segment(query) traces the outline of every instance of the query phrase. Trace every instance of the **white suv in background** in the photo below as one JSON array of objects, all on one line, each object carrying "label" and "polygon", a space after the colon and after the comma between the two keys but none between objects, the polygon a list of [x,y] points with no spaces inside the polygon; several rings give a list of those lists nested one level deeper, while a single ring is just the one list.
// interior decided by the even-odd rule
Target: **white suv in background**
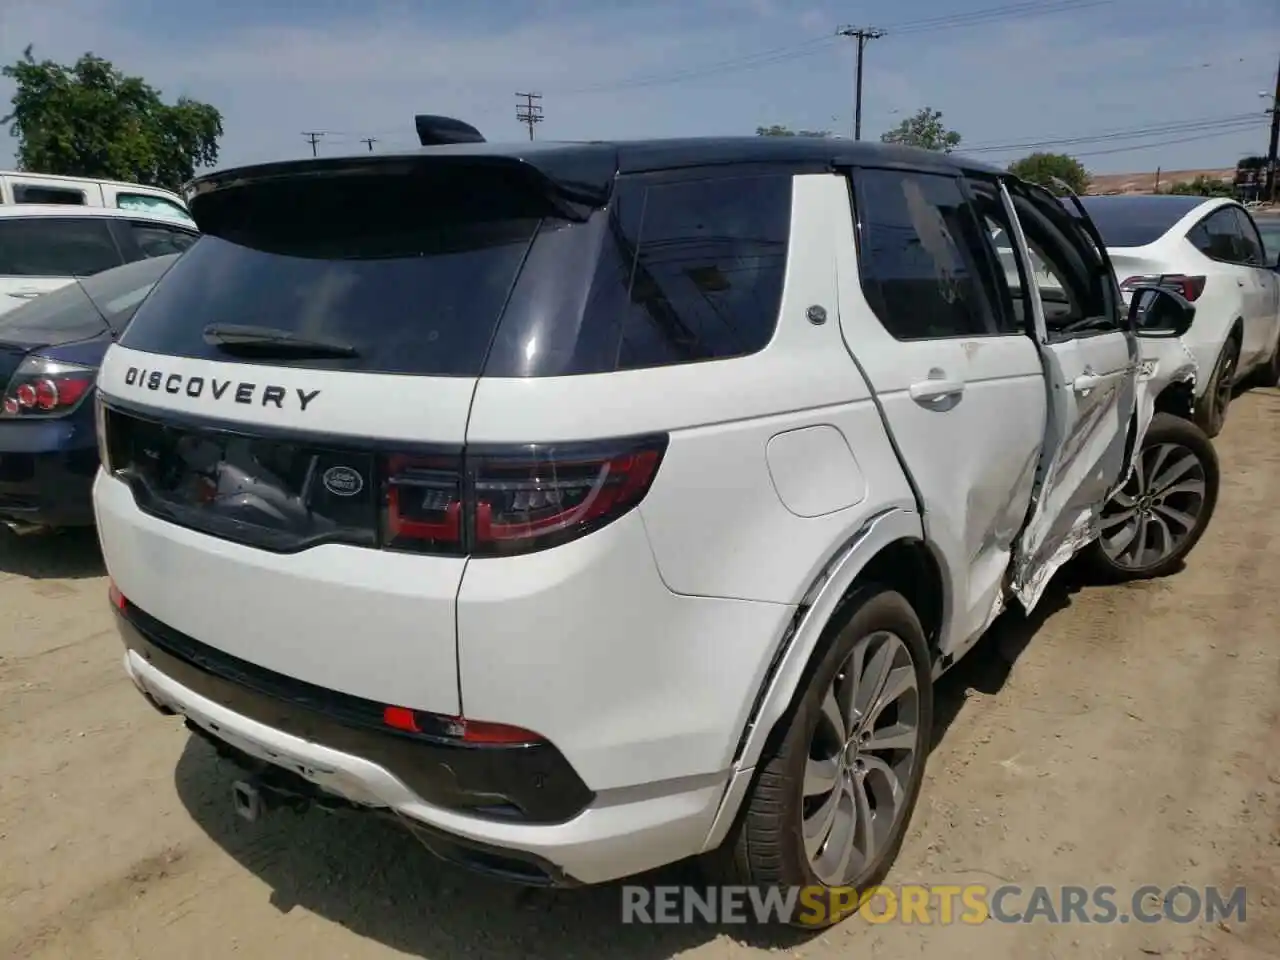
[{"label": "white suv in background", "polygon": [[199,235],[194,225],[142,212],[98,207],[29,204],[0,206],[0,315],[42,294],[116,266],[146,258],[183,252]]},{"label": "white suv in background", "polygon": [[[102,455],[94,502],[129,674],[146,697],[247,771],[232,795],[249,818],[276,800],[392,811],[441,857],[526,883],[598,883],[701,853],[719,874],[754,884],[868,885],[889,870],[916,802],[931,741],[933,681],[970,649],[1009,601],[1033,609],[1053,572],[1082,548],[1111,576],[1156,576],[1173,570],[1210,522],[1219,484],[1213,448],[1193,424],[1150,411],[1155,382],[1140,379],[1137,324],[1166,341],[1186,328],[1195,309],[1169,290],[1144,290],[1127,320],[1110,268],[1085,219],[1003,171],[930,152],[844,141],[750,138],[622,143],[436,146],[410,153],[285,162],[218,173],[196,182],[189,201],[203,235],[158,284],[104,362],[99,379]],[[989,232],[1002,227],[1014,239],[1016,272],[1009,284]],[[1029,267],[1032,251],[1053,278],[1044,296]]]},{"label": "white suv in background", "polygon": [[179,196],[165,189],[133,183],[86,177],[79,177],[16,171],[0,171],[0,204],[27,204],[101,207],[147,213],[191,224],[190,214]]},{"label": "white suv in background", "polygon": [[1211,437],[1222,429],[1235,386],[1251,378],[1273,387],[1280,379],[1280,262],[1268,254],[1254,219],[1243,206],[1229,199],[1163,195],[1083,197],[1083,202],[1106,243],[1123,293],[1138,285],[1163,282],[1197,305],[1195,322],[1183,339],[1199,367],[1194,397],[1195,416]]}]

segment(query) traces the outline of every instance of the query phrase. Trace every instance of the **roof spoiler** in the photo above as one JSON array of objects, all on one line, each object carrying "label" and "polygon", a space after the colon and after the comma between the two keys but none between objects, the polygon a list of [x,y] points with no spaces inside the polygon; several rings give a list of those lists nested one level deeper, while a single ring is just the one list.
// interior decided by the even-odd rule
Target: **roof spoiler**
[{"label": "roof spoiler", "polygon": [[416,115],[414,119],[419,141],[422,146],[430,146],[459,143],[485,143],[485,139],[476,128],[462,121],[450,117],[431,115]]}]

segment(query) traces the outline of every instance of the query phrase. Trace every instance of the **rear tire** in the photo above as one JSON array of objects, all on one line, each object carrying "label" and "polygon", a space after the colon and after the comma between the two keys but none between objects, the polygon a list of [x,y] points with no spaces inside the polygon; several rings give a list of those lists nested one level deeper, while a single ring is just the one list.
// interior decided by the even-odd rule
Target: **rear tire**
[{"label": "rear tire", "polygon": [[1084,550],[1086,561],[1104,580],[1117,581],[1155,578],[1174,573],[1205,532],[1216,507],[1219,489],[1219,464],[1215,449],[1203,431],[1193,423],[1168,413],[1156,413],[1143,439],[1135,467],[1127,482],[1102,511],[1102,535]]},{"label": "rear tire", "polygon": [[1233,391],[1235,375],[1239,363],[1240,347],[1239,341],[1233,334],[1225,344],[1202,404],[1197,421],[1200,427],[1210,439],[1219,435],[1224,426]]},{"label": "rear tire", "polygon": [[[827,928],[852,912],[847,887],[861,892],[881,882],[901,847],[919,793],[932,735],[931,658],[920,621],[904,596],[880,586],[867,586],[850,597],[827,628],[825,652],[811,665],[796,704],[775,730],[738,819],[725,845],[708,859],[705,866],[721,883],[757,886],[819,887],[823,907],[815,912],[809,902],[800,900],[791,924],[809,929]],[[846,888],[844,897],[832,897],[832,888]]]}]

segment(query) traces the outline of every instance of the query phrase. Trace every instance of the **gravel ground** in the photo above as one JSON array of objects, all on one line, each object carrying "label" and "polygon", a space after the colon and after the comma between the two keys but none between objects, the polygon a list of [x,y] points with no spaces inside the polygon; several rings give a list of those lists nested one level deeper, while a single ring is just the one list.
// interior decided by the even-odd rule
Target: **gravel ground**
[{"label": "gravel ground", "polygon": [[[554,893],[507,888],[439,864],[391,826],[345,816],[280,814],[254,825],[235,819],[228,799],[233,773],[174,721],[154,715],[125,680],[107,606],[102,565],[91,535],[0,542],[0,822],[0,957],[75,958],[426,958],[430,960],[618,957],[627,960],[749,957],[771,950],[816,960],[847,956],[1004,957],[1274,957],[1280,955],[1280,694],[1275,622],[1280,612],[1280,581],[1269,567],[1280,546],[1280,395],[1272,389],[1240,396],[1218,445],[1226,473],[1217,518],[1184,571],[1164,581],[1114,588],[1080,586],[1067,570],[1030,622],[1011,616],[941,683],[938,738],[913,828],[889,882],[1113,885],[1122,897],[1141,884],[1246,885],[1249,911],[1244,923],[927,926],[849,920],[816,938],[702,926],[622,927],[617,889]],[[685,873],[673,867],[655,882],[677,882]]]}]

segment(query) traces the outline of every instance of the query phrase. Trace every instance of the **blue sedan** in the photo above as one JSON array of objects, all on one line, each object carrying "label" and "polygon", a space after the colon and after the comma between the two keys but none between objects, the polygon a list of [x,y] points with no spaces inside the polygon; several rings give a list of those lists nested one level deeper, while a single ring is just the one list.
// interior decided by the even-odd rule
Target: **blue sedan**
[{"label": "blue sedan", "polygon": [[16,531],[93,525],[91,487],[99,462],[93,399],[95,375],[108,347],[121,333],[146,295],[180,255],[172,254],[122,265],[39,296],[25,305],[0,317],[0,521]]}]

